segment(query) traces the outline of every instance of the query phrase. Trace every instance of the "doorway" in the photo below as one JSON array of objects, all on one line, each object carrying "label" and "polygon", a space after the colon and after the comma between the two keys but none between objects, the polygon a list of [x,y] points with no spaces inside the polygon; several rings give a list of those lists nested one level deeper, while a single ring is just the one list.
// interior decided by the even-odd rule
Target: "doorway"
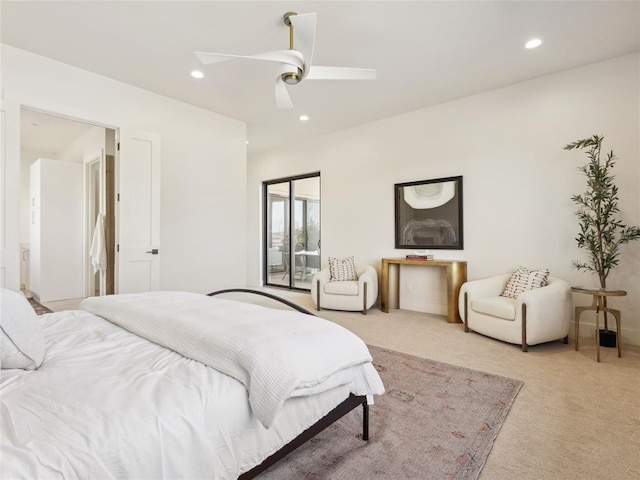
[{"label": "doorway", "polygon": [[263,256],[263,281],[265,285],[310,291],[313,275],[319,270],[321,257],[320,246],[320,172],[263,182],[264,233]]},{"label": "doorway", "polygon": [[[65,265],[56,264],[56,250],[60,246],[53,243],[42,231],[36,239],[31,234],[36,218],[30,186],[31,166],[39,159],[48,159],[55,169],[55,164],[76,165],[81,170],[80,181],[82,185],[77,199],[81,228],[77,233],[78,238],[73,241],[73,256],[78,259],[79,270],[69,282],[79,286],[61,291],[55,289],[47,292],[43,301],[54,301],[113,293],[113,273],[114,267],[113,244],[115,239],[113,197],[114,187],[109,190],[108,185],[114,185],[115,130],[81,121],[22,107],[20,111],[20,170],[20,238],[23,251],[22,258],[29,258],[29,250],[33,247],[38,255],[25,270],[25,281],[21,281],[27,294],[33,292],[36,296],[47,291],[47,284],[66,277]],[[108,261],[103,270],[95,274],[91,267],[90,248],[98,213],[105,215],[105,236]],[[64,189],[64,177],[50,180],[51,185]],[[34,282],[34,272],[38,278]],[[39,245],[32,245],[34,241]]]}]

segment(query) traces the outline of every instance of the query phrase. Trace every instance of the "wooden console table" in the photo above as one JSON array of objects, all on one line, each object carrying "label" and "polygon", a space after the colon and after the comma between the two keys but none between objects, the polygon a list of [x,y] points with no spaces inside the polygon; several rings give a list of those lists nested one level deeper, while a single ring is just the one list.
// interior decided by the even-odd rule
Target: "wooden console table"
[{"label": "wooden console table", "polygon": [[[458,308],[458,297],[461,286],[467,279],[467,261],[433,260],[409,260],[402,258],[382,258],[382,267],[381,310],[387,314],[390,308],[399,308],[400,298],[400,265],[409,265],[425,267],[442,267],[446,268],[447,278],[447,322],[452,323],[461,323]],[[389,293],[391,288],[389,279],[390,267],[396,269],[397,273],[397,281],[393,287],[395,294],[395,300],[394,305],[390,305]]]}]

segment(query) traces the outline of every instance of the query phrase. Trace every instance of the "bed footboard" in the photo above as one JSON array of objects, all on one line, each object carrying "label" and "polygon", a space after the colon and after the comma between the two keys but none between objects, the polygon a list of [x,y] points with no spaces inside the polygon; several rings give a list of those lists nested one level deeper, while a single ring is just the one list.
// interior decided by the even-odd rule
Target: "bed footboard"
[{"label": "bed footboard", "polygon": [[362,436],[363,440],[367,441],[369,436],[369,418],[368,405],[366,396],[358,396],[351,394],[348,398],[338,405],[325,416],[275,453],[268,457],[261,463],[238,477],[238,480],[247,480],[255,477],[262,472],[282,459],[287,455],[305,443],[323,430],[360,405],[363,407],[363,431]]},{"label": "bed footboard", "polygon": [[230,289],[226,289],[212,292],[207,294],[209,296],[213,296],[221,294],[230,293],[247,293],[254,294],[266,297],[284,304],[298,311],[309,315],[316,316],[316,315],[307,309],[296,304],[290,301],[267,292],[256,290],[240,288],[234,288]]}]

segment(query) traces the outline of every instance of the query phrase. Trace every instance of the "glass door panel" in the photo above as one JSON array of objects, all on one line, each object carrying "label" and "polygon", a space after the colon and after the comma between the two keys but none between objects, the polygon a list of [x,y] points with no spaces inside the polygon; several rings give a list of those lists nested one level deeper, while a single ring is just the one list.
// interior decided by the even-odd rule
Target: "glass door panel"
[{"label": "glass door panel", "polygon": [[290,221],[289,194],[290,186],[288,182],[267,185],[266,190],[266,268],[267,283],[276,285],[289,286],[289,263],[290,256],[289,239]]},{"label": "glass door panel", "polygon": [[295,199],[293,211],[293,237],[295,241],[294,249],[295,267],[293,274],[293,287],[310,290],[313,275],[318,271],[320,255],[320,211],[319,204],[320,182],[319,177],[312,177],[292,181],[292,194]]}]

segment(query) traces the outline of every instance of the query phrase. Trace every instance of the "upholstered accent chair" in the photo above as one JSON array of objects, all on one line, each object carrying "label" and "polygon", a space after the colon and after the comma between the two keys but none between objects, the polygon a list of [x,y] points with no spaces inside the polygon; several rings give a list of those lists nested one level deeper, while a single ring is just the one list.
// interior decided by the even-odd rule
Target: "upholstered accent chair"
[{"label": "upholstered accent chair", "polygon": [[526,352],[528,346],[561,339],[567,344],[571,318],[571,300],[570,287],[566,281],[549,276],[547,285],[520,293],[514,298],[502,295],[512,274],[502,274],[479,280],[466,282],[462,285],[459,296],[459,311],[464,324],[465,332],[473,331],[500,340],[522,346],[522,351]]},{"label": "upholstered accent chair", "polygon": [[378,292],[378,277],[376,269],[368,265],[361,268],[356,267],[357,280],[332,280],[329,266],[325,267],[315,274],[312,281],[311,292],[313,301],[318,311],[322,308],[333,310],[354,311],[360,311],[366,315],[368,309],[372,307],[377,300]]}]

